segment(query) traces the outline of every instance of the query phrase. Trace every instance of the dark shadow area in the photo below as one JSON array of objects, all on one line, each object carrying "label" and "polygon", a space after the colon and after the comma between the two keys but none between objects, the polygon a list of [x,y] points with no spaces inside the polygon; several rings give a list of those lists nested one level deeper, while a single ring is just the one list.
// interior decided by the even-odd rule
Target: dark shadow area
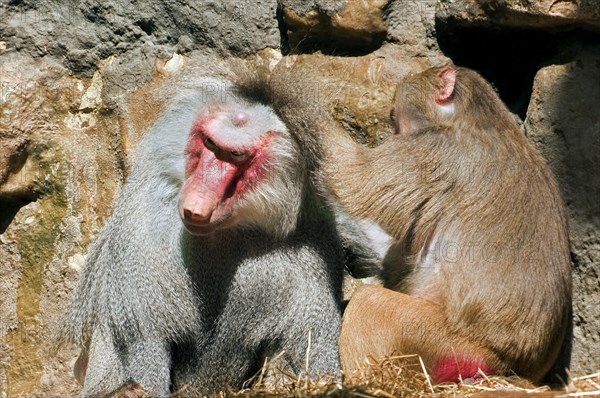
[{"label": "dark shadow area", "polygon": [[489,28],[475,28],[453,27],[436,20],[436,30],[438,34],[438,42],[443,53],[452,59],[457,66],[464,66],[475,70],[494,85],[500,96],[512,112],[518,114],[521,119],[525,118],[532,91],[534,77],[542,66],[550,64],[557,54],[557,34],[539,31],[527,30],[497,30]]},{"label": "dark shadow area", "polygon": [[276,17],[278,24],[278,28],[280,35],[280,46],[282,54],[286,55],[290,53],[289,40],[287,32],[287,27],[281,6],[279,4],[276,10]]},{"label": "dark shadow area", "polygon": [[151,36],[154,32],[156,28],[156,27],[153,21],[149,19],[142,19],[137,21],[134,23],[148,35]]},{"label": "dark shadow area", "polygon": [[3,234],[11,223],[18,212],[21,208],[35,200],[33,199],[14,199],[0,198],[0,234]]}]

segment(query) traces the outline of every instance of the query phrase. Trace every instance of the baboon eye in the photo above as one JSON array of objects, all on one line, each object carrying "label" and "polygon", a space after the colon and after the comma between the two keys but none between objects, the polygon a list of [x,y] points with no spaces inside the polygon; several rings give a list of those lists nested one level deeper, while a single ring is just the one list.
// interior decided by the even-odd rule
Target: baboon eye
[{"label": "baboon eye", "polygon": [[207,137],[205,141],[205,144],[206,148],[214,152],[215,151],[220,149],[216,144],[211,138]]},{"label": "baboon eye", "polygon": [[240,162],[246,159],[247,157],[247,153],[242,151],[235,150],[229,152],[233,160],[237,162]]}]

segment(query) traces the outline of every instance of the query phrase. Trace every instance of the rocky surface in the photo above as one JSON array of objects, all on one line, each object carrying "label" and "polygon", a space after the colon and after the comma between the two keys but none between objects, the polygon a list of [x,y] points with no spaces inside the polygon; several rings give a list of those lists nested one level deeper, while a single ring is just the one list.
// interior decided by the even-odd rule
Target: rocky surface
[{"label": "rocky surface", "polygon": [[571,370],[577,375],[593,372],[600,366],[600,184],[600,114],[596,111],[600,102],[600,7],[595,0],[419,0],[209,1],[164,1],[136,2],[129,0],[92,1],[10,0],[0,6],[0,397],[71,395],[79,388],[70,372],[77,353],[69,346],[55,353],[48,350],[53,328],[82,266],[88,246],[103,225],[128,170],[130,150],[156,117],[161,102],[152,91],[165,77],[190,65],[200,69],[216,57],[239,56],[251,64],[319,83],[317,91],[294,87],[298,94],[313,96],[360,142],[375,146],[385,141],[394,82],[401,76],[450,61],[478,69],[493,82],[511,109],[524,120],[524,132],[536,144],[558,176],[570,211],[575,287]]},{"label": "rocky surface", "polygon": [[386,29],[384,21],[384,8],[389,0],[376,0],[367,2],[359,1],[320,1],[284,0],[279,3],[283,21],[285,25],[284,36],[288,44],[282,49],[287,52],[313,52],[318,49],[327,52],[339,54],[368,51],[381,45],[386,37]]},{"label": "rocky surface", "polygon": [[599,356],[592,353],[600,353],[600,288],[600,236],[600,174],[597,169],[600,164],[600,113],[592,111],[600,99],[600,46],[576,48],[572,62],[548,66],[541,69],[535,77],[534,89],[525,123],[525,132],[540,150],[561,182],[565,199],[569,207],[571,218],[572,257],[574,264],[574,312],[573,351],[574,369],[587,369],[591,371],[599,366]]},{"label": "rocky surface", "polygon": [[224,54],[249,55],[267,47],[277,47],[279,43],[279,33],[275,14],[276,4],[269,0],[247,1],[203,1],[199,2],[111,0],[105,1],[84,0],[50,1],[4,1],[0,7],[2,22],[0,40],[5,42],[6,51],[13,51],[37,57],[51,57],[59,60],[73,72],[91,77],[99,61],[115,55],[125,56],[128,62],[142,62],[145,54],[167,58],[175,52],[188,53],[194,49],[207,48],[215,49]]}]

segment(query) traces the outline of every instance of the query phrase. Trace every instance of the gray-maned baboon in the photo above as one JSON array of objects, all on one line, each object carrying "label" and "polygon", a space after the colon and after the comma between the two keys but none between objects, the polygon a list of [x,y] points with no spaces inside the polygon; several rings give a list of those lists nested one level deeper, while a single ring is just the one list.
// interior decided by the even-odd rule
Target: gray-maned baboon
[{"label": "gray-maned baboon", "polygon": [[351,219],[339,212],[325,199],[318,182],[322,150],[315,131],[321,126],[305,117],[296,101],[261,78],[245,78],[236,83],[211,77],[189,78],[136,148],[131,172],[117,200],[115,209],[91,249],[84,269],[65,314],[61,332],[65,340],[79,343],[83,350],[75,369],[83,382],[83,396],[104,396],[127,384],[124,390],[144,389],[150,396],[166,396],[183,385],[187,391],[204,394],[231,387],[237,388],[260,368],[266,358],[285,351],[284,360],[293,372],[307,371],[312,377],[327,372],[339,374],[338,342],[341,313],[341,284],[345,258],[366,263],[366,268],[354,267],[358,275],[374,263],[367,248],[350,251],[347,245],[359,244]]}]

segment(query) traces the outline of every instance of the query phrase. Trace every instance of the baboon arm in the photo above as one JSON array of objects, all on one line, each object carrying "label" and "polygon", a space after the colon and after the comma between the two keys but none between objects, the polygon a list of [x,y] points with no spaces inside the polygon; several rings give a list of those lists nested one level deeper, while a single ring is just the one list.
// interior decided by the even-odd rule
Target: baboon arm
[{"label": "baboon arm", "polygon": [[104,333],[98,328],[93,332],[89,348],[87,352],[82,352],[78,362],[80,364],[84,363],[88,366],[83,367],[76,364],[75,371],[78,377],[84,377],[84,388],[82,392],[82,397],[89,397],[104,396],[117,389],[126,381],[124,368],[110,334]]},{"label": "baboon arm", "polygon": [[157,340],[150,339],[129,344],[122,350],[118,350],[114,344],[111,336],[96,329],[93,334],[88,352],[82,352],[81,357],[78,361],[88,361],[88,367],[84,370],[85,374],[84,390],[81,395],[85,397],[103,397],[122,387],[126,382],[134,382],[139,384],[154,397],[168,397],[170,393],[170,356],[164,343]]}]

